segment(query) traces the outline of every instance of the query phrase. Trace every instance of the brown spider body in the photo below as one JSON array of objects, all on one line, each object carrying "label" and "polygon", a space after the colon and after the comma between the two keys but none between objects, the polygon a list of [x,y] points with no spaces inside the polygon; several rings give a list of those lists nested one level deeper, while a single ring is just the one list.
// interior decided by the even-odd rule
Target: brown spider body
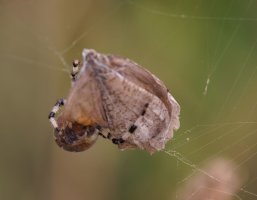
[{"label": "brown spider body", "polygon": [[60,126],[59,130],[56,129],[54,134],[55,136],[55,140],[58,145],[59,146],[68,151],[78,152],[86,150],[90,148],[96,141],[97,140],[99,131],[96,126],[88,125],[87,126],[80,124],[76,122],[71,122],[61,115],[59,115],[57,121],[59,128]]}]

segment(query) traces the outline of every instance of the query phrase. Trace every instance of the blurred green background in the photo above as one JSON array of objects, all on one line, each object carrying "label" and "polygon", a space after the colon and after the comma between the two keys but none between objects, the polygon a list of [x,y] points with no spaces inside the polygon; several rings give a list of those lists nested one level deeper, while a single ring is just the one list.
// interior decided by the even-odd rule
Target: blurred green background
[{"label": "blurred green background", "polygon": [[[145,0],[122,1],[114,0],[77,0],[73,1],[61,0],[44,1],[32,0],[1,0],[0,5],[0,76],[0,109],[1,129],[0,152],[0,199],[54,199],[98,200],[103,199],[149,199],[176,199],[176,191],[187,181],[187,177],[204,163],[214,157],[227,157],[236,163],[237,169],[243,171],[246,179],[238,196],[243,199],[257,199],[257,134],[257,89],[257,49],[256,45],[257,33],[257,1],[249,0],[192,0],[149,1]],[[167,150],[173,150],[181,154],[184,160],[189,160],[189,166],[179,159],[161,152],[152,155],[140,150],[119,151],[114,145],[101,139],[88,151],[81,153],[70,153],[58,148],[53,139],[53,131],[47,119],[48,113],[58,98],[67,96],[70,86],[70,79],[66,71],[73,59],[81,59],[82,48],[93,48],[100,52],[121,55],[132,59],[148,69],[165,82],[181,106],[181,128],[175,133],[175,137],[167,145]]]}]

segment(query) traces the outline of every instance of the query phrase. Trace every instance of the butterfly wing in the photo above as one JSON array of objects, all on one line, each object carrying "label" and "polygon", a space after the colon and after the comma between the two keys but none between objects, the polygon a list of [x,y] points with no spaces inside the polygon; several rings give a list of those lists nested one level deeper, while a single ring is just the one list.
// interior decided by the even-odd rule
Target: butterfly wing
[{"label": "butterfly wing", "polygon": [[165,144],[172,136],[172,132],[174,127],[172,117],[174,113],[172,107],[173,106],[177,106],[179,108],[178,104],[170,98],[167,89],[161,81],[149,72],[128,59],[112,56],[107,57],[101,54],[98,58],[98,61],[94,60],[94,63],[92,67],[96,72],[95,74],[99,83],[98,86],[100,87],[103,105],[109,126],[112,131],[113,138],[121,138],[126,141],[118,146],[122,149],[135,146],[153,152],[164,148]]},{"label": "butterfly wing", "polygon": [[98,80],[97,80],[93,70],[89,67],[85,67],[82,72],[79,79],[76,81],[71,89],[67,99],[63,113],[66,119],[87,126],[88,125],[92,125],[96,124],[105,127],[109,126],[108,125],[105,113],[103,109],[103,104]]}]

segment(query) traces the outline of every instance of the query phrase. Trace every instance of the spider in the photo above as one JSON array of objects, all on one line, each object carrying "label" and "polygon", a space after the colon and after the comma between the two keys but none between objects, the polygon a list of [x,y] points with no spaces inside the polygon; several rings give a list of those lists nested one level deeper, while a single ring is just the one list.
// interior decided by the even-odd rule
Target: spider
[{"label": "spider", "polygon": [[[119,145],[125,141],[121,138],[113,138],[108,130],[109,129],[103,129],[98,125],[90,125],[86,126],[75,122],[71,122],[67,121],[61,114],[56,120],[56,113],[66,104],[66,100],[61,98],[56,103],[48,116],[49,120],[52,125],[54,129],[54,134],[56,143],[61,147],[68,151],[80,152],[86,150],[92,146],[96,141],[99,135],[106,139],[110,139],[113,143]],[[70,72],[72,87],[79,77],[80,67],[80,60],[74,60],[72,64],[73,65],[71,73]]]}]

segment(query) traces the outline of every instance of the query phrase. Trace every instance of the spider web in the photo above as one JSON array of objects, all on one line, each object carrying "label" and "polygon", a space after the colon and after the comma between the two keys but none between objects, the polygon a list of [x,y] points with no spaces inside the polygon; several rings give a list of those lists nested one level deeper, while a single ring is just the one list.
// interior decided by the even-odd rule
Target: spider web
[{"label": "spider web", "polygon": [[[256,113],[257,101],[256,87],[257,81],[257,63],[256,59],[257,47],[256,27],[257,21],[256,10],[257,2],[252,0],[208,1],[199,0],[191,1],[172,1],[163,3],[155,1],[126,1],[91,2],[91,1],[80,2],[76,5],[55,2],[52,6],[41,3],[28,2],[21,4],[16,1],[4,1],[0,3],[0,7],[4,20],[0,21],[5,29],[0,33],[2,41],[6,46],[0,49],[4,74],[9,64],[8,74],[13,74],[12,77],[21,81],[18,77],[27,73],[32,78],[19,84],[28,87],[39,78],[51,92],[43,92],[39,99],[43,98],[43,94],[48,96],[47,105],[40,111],[45,114],[57,98],[66,96],[69,86],[69,78],[70,64],[72,60],[79,57],[84,47],[93,48],[100,52],[119,54],[130,58],[145,66],[159,77],[166,83],[181,106],[181,128],[175,133],[174,137],[165,150],[149,158],[144,158],[145,154],[141,152],[122,152],[119,159],[120,167],[115,174],[120,177],[117,181],[119,191],[116,198],[122,197],[122,193],[126,193],[127,199],[136,199],[143,198],[146,192],[151,186],[146,186],[140,191],[137,187],[145,182],[136,178],[140,175],[159,177],[163,178],[164,174],[169,174],[166,182],[169,186],[160,186],[158,194],[150,194],[148,199],[156,198],[160,192],[165,193],[162,197],[168,199],[176,195],[177,189],[186,183],[196,173],[203,174],[213,180],[220,181],[201,166],[208,161],[218,157],[224,157],[235,163],[234,171],[238,173],[243,170],[245,179],[237,194],[232,194],[235,199],[257,199],[257,171],[257,117]],[[124,175],[122,169],[137,167],[144,162],[155,165],[155,168],[150,167],[146,173],[143,168]],[[37,81],[38,86],[28,90],[28,96],[34,97],[29,91],[35,91],[42,84]],[[48,125],[41,122],[41,115],[37,120],[35,127]],[[9,79],[2,77],[3,85],[8,85]],[[110,145],[101,144],[97,148],[110,148]],[[32,19],[27,13],[29,10],[36,18]],[[19,98],[21,94],[17,92],[12,98]],[[10,88],[7,88],[4,94],[9,94]],[[126,181],[136,185],[130,187]],[[29,130],[30,123],[23,130]],[[156,166],[155,162],[161,162],[160,166]],[[17,125],[23,127],[24,121]],[[154,172],[161,169],[162,174]],[[44,100],[38,100],[41,105]],[[4,98],[3,103],[9,101]],[[163,169],[163,165],[170,167]],[[61,5],[60,11],[56,8]],[[17,106],[28,105],[24,103]],[[34,103],[30,100],[29,105]]]}]

